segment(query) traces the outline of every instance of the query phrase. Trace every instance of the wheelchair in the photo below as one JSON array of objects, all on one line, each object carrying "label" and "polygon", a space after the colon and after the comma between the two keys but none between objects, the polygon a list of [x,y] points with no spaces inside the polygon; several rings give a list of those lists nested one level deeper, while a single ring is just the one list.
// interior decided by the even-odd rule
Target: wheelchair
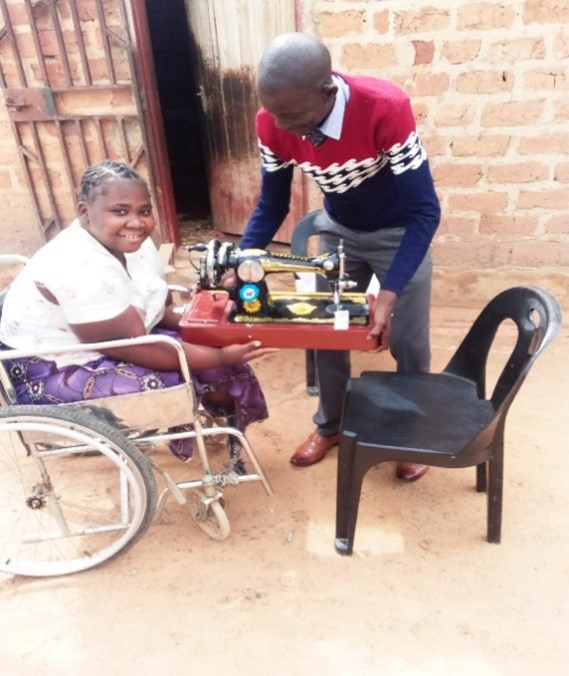
[{"label": "wheelchair", "polygon": [[[199,528],[214,540],[225,540],[231,532],[223,492],[224,487],[260,481],[267,495],[272,495],[272,488],[246,435],[230,425],[227,419],[214,419],[197,402],[183,348],[170,336],[148,335],[137,338],[80,345],[80,349],[98,351],[111,347],[162,342],[176,350],[183,379],[180,385],[160,390],[114,396],[69,404],[45,405],[19,405],[4,363],[8,360],[74,351],[78,346],[37,350],[32,353],[19,349],[0,351],[0,571],[11,574],[36,577],[65,575],[87,570],[113,559],[139,541],[160,513],[168,496],[188,506]],[[154,451],[171,440],[194,439],[194,453],[199,461],[192,477],[176,482],[168,470],[153,458]],[[222,465],[219,456],[212,460],[209,446],[220,436],[230,461]],[[14,266],[26,263],[26,257],[0,254],[0,265]],[[0,312],[5,294],[0,294]],[[194,459],[184,466],[193,467]],[[171,430],[183,426],[185,431]]]}]

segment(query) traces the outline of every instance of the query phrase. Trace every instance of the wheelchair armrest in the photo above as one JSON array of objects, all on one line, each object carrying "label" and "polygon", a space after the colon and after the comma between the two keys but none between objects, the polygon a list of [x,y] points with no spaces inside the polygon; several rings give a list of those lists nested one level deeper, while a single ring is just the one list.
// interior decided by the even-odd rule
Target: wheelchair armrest
[{"label": "wheelchair armrest", "polygon": [[25,256],[17,254],[0,254],[0,265],[14,265],[19,264],[23,265],[27,263],[29,259]]},{"label": "wheelchair armrest", "polygon": [[38,356],[57,354],[63,354],[71,352],[84,351],[99,351],[110,348],[123,347],[138,345],[161,343],[167,344],[171,346],[176,350],[180,367],[180,371],[186,383],[190,383],[190,372],[185,353],[180,343],[175,339],[169,336],[161,335],[146,335],[133,338],[87,343],[78,343],[70,345],[55,347],[34,348],[34,350],[20,349],[13,349],[0,351],[0,361]]},{"label": "wheelchair armrest", "polygon": [[187,287],[182,285],[174,284],[168,284],[168,290],[172,292],[177,292],[185,296],[185,295],[189,296],[191,294],[191,290]]}]

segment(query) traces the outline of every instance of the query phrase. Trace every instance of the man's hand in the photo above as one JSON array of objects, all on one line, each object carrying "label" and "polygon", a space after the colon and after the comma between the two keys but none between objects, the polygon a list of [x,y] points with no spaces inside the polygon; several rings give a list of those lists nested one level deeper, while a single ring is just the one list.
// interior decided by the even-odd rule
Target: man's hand
[{"label": "man's hand", "polygon": [[393,292],[381,289],[376,298],[372,295],[368,296],[368,303],[371,310],[370,315],[370,320],[371,328],[367,337],[368,340],[377,340],[378,344],[377,351],[382,351],[388,349],[390,345],[391,325],[393,310],[398,296]]}]

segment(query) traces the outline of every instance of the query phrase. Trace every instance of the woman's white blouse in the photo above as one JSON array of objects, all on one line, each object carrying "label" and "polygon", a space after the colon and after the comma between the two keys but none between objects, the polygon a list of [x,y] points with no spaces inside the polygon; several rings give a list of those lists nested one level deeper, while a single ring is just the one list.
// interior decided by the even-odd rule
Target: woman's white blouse
[{"label": "woman's white blouse", "polygon": [[[4,304],[0,329],[0,340],[11,347],[33,350],[37,346],[44,347],[77,343],[78,339],[68,325],[94,322],[112,319],[132,305],[139,311],[148,332],[162,319],[168,290],[158,251],[150,238],[146,239],[138,251],[126,255],[126,268],[93,237],[76,220],[35,254],[11,285]],[[85,351],[64,357],[53,357],[59,366],[84,363],[97,358],[100,354]],[[58,298],[59,305],[50,302],[39,292],[36,284],[42,285]]]}]

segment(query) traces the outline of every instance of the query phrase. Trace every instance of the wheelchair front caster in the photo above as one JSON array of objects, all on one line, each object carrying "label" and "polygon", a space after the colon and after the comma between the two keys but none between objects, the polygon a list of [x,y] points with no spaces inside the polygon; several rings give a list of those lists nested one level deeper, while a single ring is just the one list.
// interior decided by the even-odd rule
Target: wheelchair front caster
[{"label": "wheelchair front caster", "polygon": [[229,521],[222,505],[223,498],[210,499],[197,492],[192,494],[189,500],[190,509],[197,524],[209,537],[215,540],[220,541],[227,539],[230,534],[230,526]]}]

